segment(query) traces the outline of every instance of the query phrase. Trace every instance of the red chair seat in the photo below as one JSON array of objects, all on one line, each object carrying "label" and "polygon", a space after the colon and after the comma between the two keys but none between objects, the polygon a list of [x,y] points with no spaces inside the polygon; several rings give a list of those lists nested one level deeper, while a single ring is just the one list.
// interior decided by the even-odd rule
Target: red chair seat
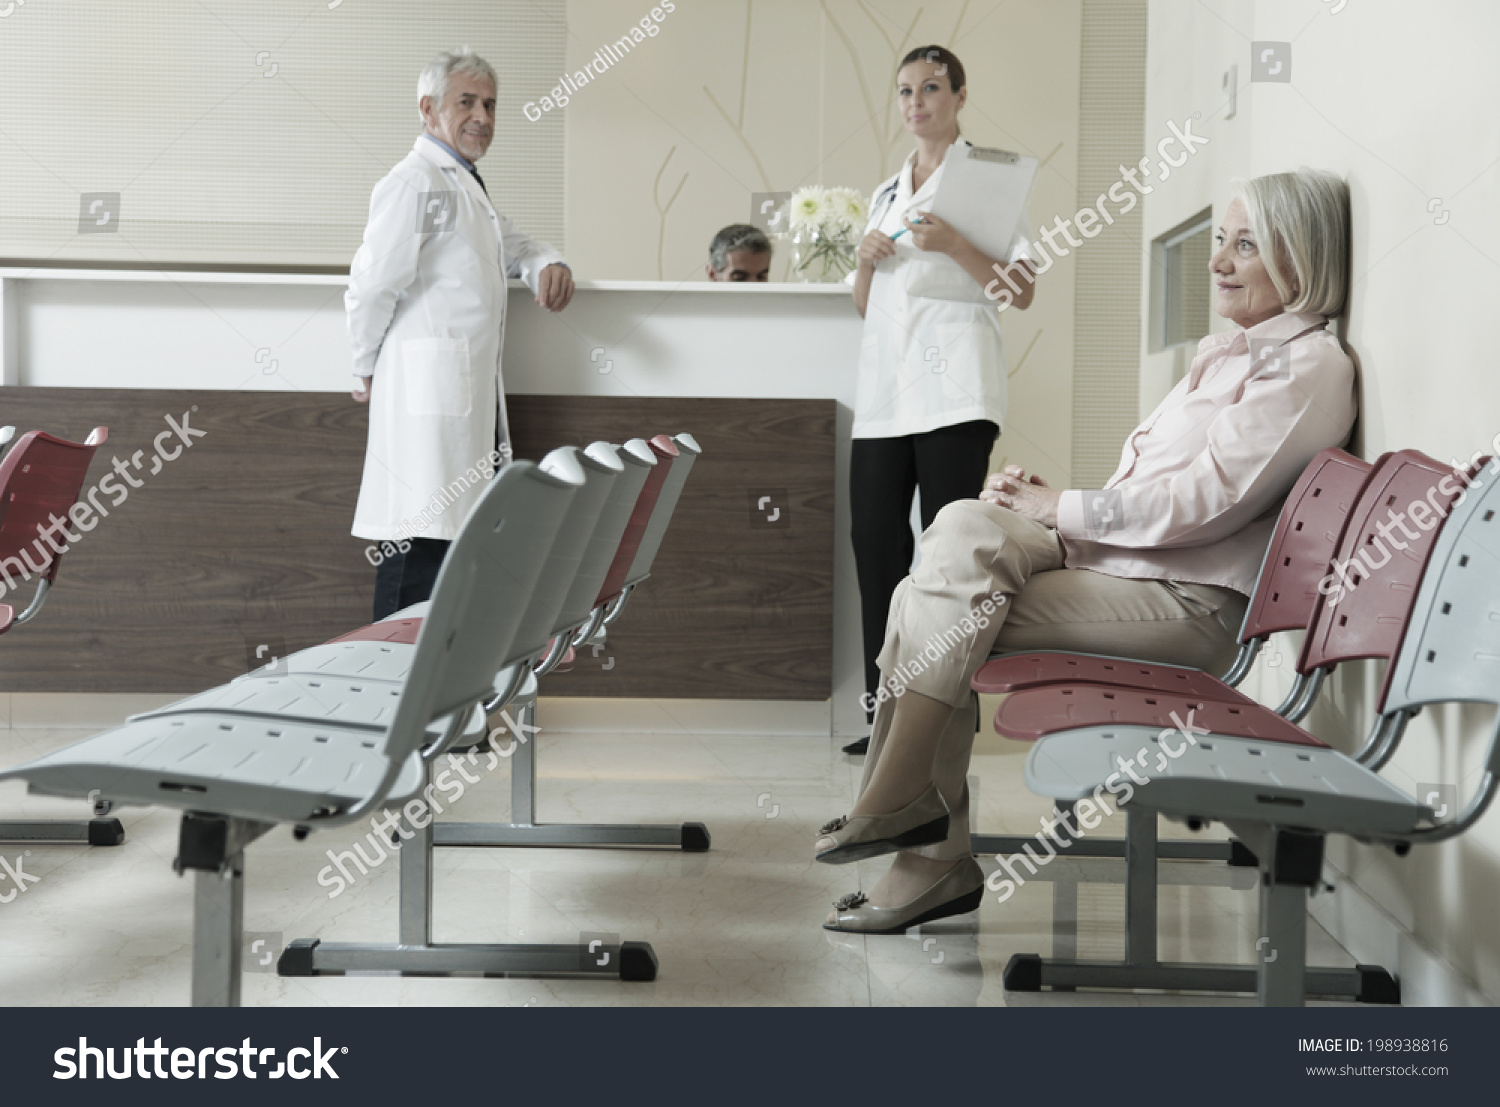
[{"label": "red chair seat", "polygon": [[1035,741],[1051,733],[1079,728],[1117,724],[1177,729],[1178,719],[1214,734],[1326,748],[1326,744],[1271,710],[1250,701],[1231,702],[1102,684],[1073,684],[1024,689],[1006,697],[995,716],[995,730],[1011,739]]},{"label": "red chair seat", "polygon": [[987,694],[1010,693],[1026,688],[1079,683],[1116,684],[1135,688],[1236,702],[1252,702],[1244,695],[1211,674],[1197,669],[1129,660],[1060,652],[1040,652],[1007,655],[988,661],[974,675],[971,686],[975,691]]},{"label": "red chair seat", "polygon": [[416,642],[423,620],[419,618],[388,620],[369,624],[330,640],[327,644],[350,641],[378,641],[411,644]]}]

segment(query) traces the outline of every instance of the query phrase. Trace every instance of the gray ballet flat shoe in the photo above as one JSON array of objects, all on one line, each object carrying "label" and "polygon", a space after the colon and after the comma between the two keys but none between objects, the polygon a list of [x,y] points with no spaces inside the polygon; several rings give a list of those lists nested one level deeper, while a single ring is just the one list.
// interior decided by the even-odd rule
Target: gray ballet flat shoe
[{"label": "gray ballet flat shoe", "polygon": [[893,814],[849,817],[840,816],[819,829],[818,840],[831,839],[834,844],[815,853],[815,860],[832,864],[845,864],[871,857],[939,842],[947,838],[950,821],[948,809],[935,784],[930,785],[915,801]]},{"label": "gray ballet flat shoe", "polygon": [[890,908],[872,906],[863,892],[856,892],[837,900],[823,928],[831,931],[870,934],[899,934],[914,926],[976,910],[980,905],[984,888],[984,874],[979,864],[971,857],[961,861],[926,891],[907,904]]}]

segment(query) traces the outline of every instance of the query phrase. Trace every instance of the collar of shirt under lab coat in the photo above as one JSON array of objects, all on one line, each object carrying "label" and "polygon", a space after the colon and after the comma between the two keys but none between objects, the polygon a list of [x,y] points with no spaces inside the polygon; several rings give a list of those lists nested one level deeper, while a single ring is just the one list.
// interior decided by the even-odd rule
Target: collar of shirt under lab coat
[{"label": "collar of shirt under lab coat", "polygon": [[[907,218],[914,218],[920,208],[930,203],[935,194],[946,163],[946,157],[926,179],[920,189],[913,190],[914,171],[918,151],[913,150],[906,160],[898,176],[896,197],[892,207],[904,209]],[[970,145],[966,140],[959,138],[949,149]]]},{"label": "collar of shirt under lab coat", "polygon": [[470,163],[445,143],[424,132],[414,142],[414,151],[420,156],[434,165],[462,170],[457,176],[465,188],[475,196],[481,198],[486,207],[493,211],[493,207],[485,190],[476,179]]}]

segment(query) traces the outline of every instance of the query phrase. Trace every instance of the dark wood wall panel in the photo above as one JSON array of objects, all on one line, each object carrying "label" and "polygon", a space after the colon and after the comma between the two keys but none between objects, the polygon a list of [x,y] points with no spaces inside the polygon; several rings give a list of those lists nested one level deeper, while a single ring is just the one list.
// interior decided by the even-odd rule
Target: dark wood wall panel
[{"label": "dark wood wall panel", "polygon": [[[508,399],[512,439],[518,456],[537,456],[558,443],[691,432],[703,447],[649,579],[636,593],[599,654],[582,650],[573,672],[547,678],[541,689],[547,695],[822,700],[831,696],[835,401],[517,396]],[[771,497],[764,511],[756,511],[761,497]]]},{"label": "dark wood wall panel", "polygon": [[[141,483],[65,556],[57,586],[39,618],[0,637],[0,691],[189,693],[246,672],[259,645],[278,651],[311,646],[368,620],[374,572],[349,530],[362,467],[367,410],[337,394],[118,389],[5,388],[0,394],[0,421],[81,440],[95,424],[110,427],[110,439],[97,455],[86,485],[97,485],[117,457]],[[570,397],[512,397],[511,416],[518,457],[538,456],[558,443],[637,435],[643,428],[692,431],[706,447],[657,563],[656,577],[642,588],[599,657],[583,656],[576,671],[547,680],[547,694],[606,696],[821,699],[829,695],[831,658],[833,403],[815,401],[620,400]],[[151,476],[152,440],[184,413],[207,435]],[[758,525],[753,496],[769,495],[783,499],[781,516]],[[32,586],[4,600],[24,607]]]}]

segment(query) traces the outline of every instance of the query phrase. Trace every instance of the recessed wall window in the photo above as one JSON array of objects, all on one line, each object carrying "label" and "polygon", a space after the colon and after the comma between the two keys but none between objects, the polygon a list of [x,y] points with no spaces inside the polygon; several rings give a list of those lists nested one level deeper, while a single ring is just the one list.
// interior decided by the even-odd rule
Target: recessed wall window
[{"label": "recessed wall window", "polygon": [[1210,332],[1210,299],[1212,283],[1208,265],[1212,252],[1212,209],[1205,209],[1156,239],[1152,243],[1151,346],[1154,353],[1182,346],[1194,345]]}]

